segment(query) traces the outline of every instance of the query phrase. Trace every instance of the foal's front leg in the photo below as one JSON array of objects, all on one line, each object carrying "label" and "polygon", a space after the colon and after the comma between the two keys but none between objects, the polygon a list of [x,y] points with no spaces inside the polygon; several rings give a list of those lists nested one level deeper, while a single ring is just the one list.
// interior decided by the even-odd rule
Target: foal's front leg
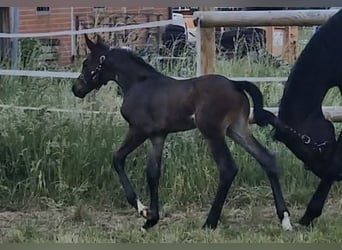
[{"label": "foal's front leg", "polygon": [[161,173],[161,165],[162,155],[164,144],[166,138],[165,134],[160,136],[156,136],[151,138],[152,145],[153,147],[149,157],[149,159],[146,171],[147,173],[147,181],[149,186],[150,192],[150,211],[148,211],[146,216],[147,220],[143,227],[145,230],[153,226],[158,222],[159,218],[159,202],[158,191],[159,181]]},{"label": "foal's front leg", "polygon": [[139,214],[143,214],[145,207],[141,203],[138,198],[128,178],[124,168],[125,164],[126,157],[145,141],[147,138],[147,136],[138,130],[132,127],[130,127],[125,139],[118,151],[114,154],[113,161],[114,168],[118,175],[121,183],[124,189],[127,200],[132,206],[138,210]]}]

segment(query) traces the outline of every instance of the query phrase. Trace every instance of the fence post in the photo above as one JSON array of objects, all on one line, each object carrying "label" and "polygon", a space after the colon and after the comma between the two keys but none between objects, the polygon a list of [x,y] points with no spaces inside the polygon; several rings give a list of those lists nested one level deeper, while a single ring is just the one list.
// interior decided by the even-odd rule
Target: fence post
[{"label": "fence post", "polygon": [[[11,61],[12,69],[16,69],[18,68],[19,54],[19,39],[17,38],[12,38],[11,41]],[[19,31],[19,7],[11,7],[11,33],[18,33]]]},{"label": "fence post", "polygon": [[[197,76],[214,73],[215,69],[215,61],[216,63],[215,56],[216,56],[215,51],[216,48],[215,43],[215,27],[201,27],[201,22],[199,19],[196,25],[196,41],[197,63],[197,69],[196,74]],[[215,9],[212,7],[203,7],[199,10],[206,11],[210,11]]]}]

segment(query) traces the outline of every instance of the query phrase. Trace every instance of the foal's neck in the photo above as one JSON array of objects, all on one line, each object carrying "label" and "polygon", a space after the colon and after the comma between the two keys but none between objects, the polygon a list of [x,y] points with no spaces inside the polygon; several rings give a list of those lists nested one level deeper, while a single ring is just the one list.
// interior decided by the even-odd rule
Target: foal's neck
[{"label": "foal's neck", "polygon": [[138,70],[136,71],[133,67],[131,70],[129,69],[122,71],[115,76],[115,80],[123,92],[124,95],[135,85],[147,80],[147,79],[163,74],[157,74],[149,72],[145,70]]},{"label": "foal's neck", "polygon": [[115,76],[115,80],[125,95],[134,85],[135,85],[140,83],[150,78],[160,76],[164,76],[162,73],[156,70],[151,66],[146,63],[141,59],[137,60],[136,59],[128,58],[129,62],[128,64],[126,60],[127,66],[128,67],[121,67],[119,71],[115,70],[117,72]]}]

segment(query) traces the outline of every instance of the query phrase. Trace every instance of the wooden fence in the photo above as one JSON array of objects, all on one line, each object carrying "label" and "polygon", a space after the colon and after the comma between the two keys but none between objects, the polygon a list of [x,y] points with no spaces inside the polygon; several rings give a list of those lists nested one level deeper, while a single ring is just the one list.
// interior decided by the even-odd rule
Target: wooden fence
[{"label": "wooden fence", "polygon": [[[318,25],[322,24],[330,17],[338,11],[336,10],[322,10],[276,11],[224,11],[216,12],[208,8],[194,13],[194,20],[197,27],[197,74],[200,75],[214,72],[215,50],[214,26],[252,26],[293,25]],[[0,75],[21,76],[42,77],[51,78],[55,77],[60,78],[76,78],[80,74],[77,72],[58,72],[42,71],[8,70],[0,69]],[[87,113],[107,113],[100,111],[72,110],[59,109],[43,107],[26,107],[0,104],[0,109],[13,109],[39,111],[44,110],[48,112]],[[342,107],[335,106],[333,107],[322,107],[323,112],[327,119],[337,122],[342,122]],[[33,37],[40,36],[72,35],[71,30],[66,32],[31,34],[16,34],[0,33],[0,38]],[[282,82],[286,81],[286,77],[242,77],[233,79],[238,80],[248,80],[254,82]],[[78,34],[98,32],[107,32],[111,29],[120,29],[137,28],[132,25],[128,27],[121,27],[102,29],[96,29],[96,31],[92,29],[73,32]],[[278,107],[265,107],[276,115],[278,111]],[[163,20],[157,25],[164,25]],[[253,118],[251,114],[251,122],[253,122]],[[152,25],[151,23],[142,25]]]},{"label": "wooden fence", "polygon": [[[215,72],[215,27],[244,27],[248,26],[252,27],[261,26],[306,26],[321,25],[326,22],[329,18],[335,14],[338,10],[284,10],[262,11],[213,11],[212,8],[202,8],[201,11],[194,12],[194,22],[197,28],[196,36],[197,62],[197,75],[209,74]],[[326,118],[334,122],[342,122],[342,107],[338,106],[331,107],[321,107]],[[267,109],[277,115],[278,111],[278,107],[268,107]],[[253,119],[251,115],[251,123]]]},{"label": "wooden fence", "polygon": [[213,11],[209,8],[194,13],[194,22],[197,28],[196,40],[197,56],[197,75],[209,74],[215,72],[215,32],[214,34],[215,27],[239,27],[248,26],[252,27],[261,26],[307,26],[320,25],[327,21],[327,20],[339,10],[285,10],[263,11]]}]

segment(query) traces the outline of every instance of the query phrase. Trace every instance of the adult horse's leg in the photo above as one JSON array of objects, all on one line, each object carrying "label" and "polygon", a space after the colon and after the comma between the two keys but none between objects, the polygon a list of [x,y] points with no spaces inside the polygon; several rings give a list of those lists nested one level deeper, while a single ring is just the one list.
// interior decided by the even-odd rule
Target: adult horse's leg
[{"label": "adult horse's leg", "polygon": [[208,138],[207,139],[210,147],[215,161],[218,167],[219,173],[219,182],[217,192],[213,203],[205,223],[202,227],[207,227],[212,229],[216,228],[227,194],[232,183],[238,171],[234,161],[226,144],[224,136]]},{"label": "adult horse's leg", "polygon": [[342,169],[342,132],[341,130],[336,146],[331,165],[328,169],[331,171],[328,175],[326,179],[323,178],[320,183],[311,199],[303,216],[300,220],[299,223],[306,226],[310,225],[315,218],[319,217],[322,213],[323,208],[328,195],[331,188],[334,182],[333,177],[341,173],[339,169]]},{"label": "adult horse's leg", "polygon": [[146,171],[147,173],[147,179],[150,191],[150,209],[147,213],[147,220],[143,227],[145,230],[153,226],[158,222],[159,218],[159,206],[158,189],[159,181],[161,173],[161,165],[162,155],[164,144],[167,135],[162,135],[160,136],[155,136],[151,138],[152,145],[153,147],[149,157],[149,159]]},{"label": "adult horse's leg", "polygon": [[326,199],[333,183],[333,182],[334,181],[322,179],[320,183],[309,203],[305,212],[303,216],[299,221],[300,224],[307,226],[309,226],[313,220],[321,215]]},{"label": "adult horse's leg", "polygon": [[228,131],[228,135],[236,142],[240,145],[257,160],[262,167],[265,171],[267,175],[270,182],[274,199],[278,217],[282,224],[283,230],[292,230],[292,228],[289,216],[289,212],[286,206],[279,181],[278,166],[275,158],[264,146],[260,144],[248,130],[247,123],[244,122],[239,124],[234,124],[230,127]]},{"label": "adult horse's leg", "polygon": [[114,168],[118,175],[121,183],[124,189],[127,200],[133,207],[137,209],[140,214],[144,216],[144,212],[146,207],[142,205],[131,184],[127,176],[124,168],[125,164],[125,160],[128,155],[132,152],[146,140],[147,136],[138,130],[134,128],[130,127],[125,139],[118,151],[115,152],[113,159]]}]

